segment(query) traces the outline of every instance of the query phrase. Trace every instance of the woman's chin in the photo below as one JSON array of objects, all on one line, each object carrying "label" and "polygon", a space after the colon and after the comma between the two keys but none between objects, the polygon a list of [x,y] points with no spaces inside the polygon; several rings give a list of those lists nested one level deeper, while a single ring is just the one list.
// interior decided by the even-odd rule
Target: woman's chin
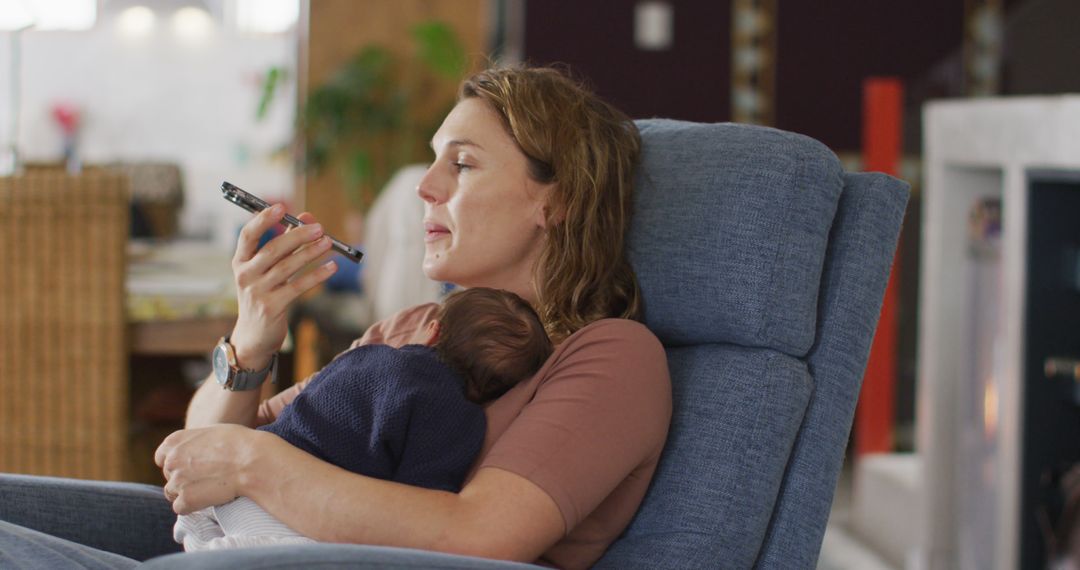
[{"label": "woman's chin", "polygon": [[442,254],[428,254],[424,259],[422,266],[422,270],[426,277],[432,280],[445,282],[449,280],[447,269]]}]

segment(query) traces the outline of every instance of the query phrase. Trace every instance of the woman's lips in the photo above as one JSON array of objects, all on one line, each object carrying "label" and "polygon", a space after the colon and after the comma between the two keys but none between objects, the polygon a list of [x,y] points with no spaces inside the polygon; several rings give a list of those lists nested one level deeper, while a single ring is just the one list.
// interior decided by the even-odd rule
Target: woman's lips
[{"label": "woman's lips", "polygon": [[438,224],[426,222],[424,224],[425,235],[424,240],[427,244],[428,243],[441,239],[450,235],[448,228]]}]

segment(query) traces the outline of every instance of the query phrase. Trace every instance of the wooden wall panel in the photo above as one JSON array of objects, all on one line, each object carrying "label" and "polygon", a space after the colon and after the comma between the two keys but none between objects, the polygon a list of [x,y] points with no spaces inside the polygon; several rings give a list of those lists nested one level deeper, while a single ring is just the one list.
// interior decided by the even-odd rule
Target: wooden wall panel
[{"label": "wooden wall panel", "polygon": [[[310,0],[307,6],[307,27],[301,35],[301,102],[310,88],[326,81],[340,66],[365,45],[377,43],[397,54],[405,55],[414,47],[408,30],[416,23],[436,18],[451,26],[464,44],[473,68],[482,67],[488,44],[491,8],[489,0]],[[336,168],[332,166],[318,176],[307,177],[298,184],[297,205],[316,215],[331,234],[347,239],[346,214],[351,208]],[[440,87],[452,95],[456,86],[447,84]],[[420,155],[416,160],[430,160],[430,155]]]},{"label": "wooden wall panel", "polygon": [[91,170],[72,177],[62,171],[37,173],[11,178],[0,177],[0,210],[5,218],[0,230],[0,345],[0,457],[0,472],[117,480],[125,479],[128,472],[128,368],[125,340],[124,284],[129,195],[127,178],[114,174]]}]

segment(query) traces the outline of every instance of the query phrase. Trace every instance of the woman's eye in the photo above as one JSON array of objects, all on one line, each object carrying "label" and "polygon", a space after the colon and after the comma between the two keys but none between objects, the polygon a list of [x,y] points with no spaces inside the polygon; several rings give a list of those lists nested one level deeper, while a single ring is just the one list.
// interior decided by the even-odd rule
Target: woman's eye
[{"label": "woman's eye", "polygon": [[454,167],[458,172],[462,172],[471,168],[471,166],[460,161],[456,161],[452,163]]}]

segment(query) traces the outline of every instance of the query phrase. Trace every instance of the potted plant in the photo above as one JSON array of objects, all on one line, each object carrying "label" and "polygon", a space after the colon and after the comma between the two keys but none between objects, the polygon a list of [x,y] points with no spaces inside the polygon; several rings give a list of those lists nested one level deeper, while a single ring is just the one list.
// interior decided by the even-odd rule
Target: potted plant
[{"label": "potted plant", "polygon": [[[448,25],[437,21],[425,21],[409,30],[415,48],[407,58],[400,58],[383,46],[373,44],[363,47],[327,81],[311,90],[298,118],[298,135],[303,144],[302,167],[312,175],[332,166],[340,167],[345,191],[351,204],[360,211],[366,211],[380,190],[397,169],[424,156],[426,144],[454,102],[451,96],[441,95],[447,91],[433,88],[441,82],[458,82],[466,70],[467,63],[464,49],[458,37]],[[280,70],[272,69],[267,76],[260,112],[264,111],[281,74]]]}]

